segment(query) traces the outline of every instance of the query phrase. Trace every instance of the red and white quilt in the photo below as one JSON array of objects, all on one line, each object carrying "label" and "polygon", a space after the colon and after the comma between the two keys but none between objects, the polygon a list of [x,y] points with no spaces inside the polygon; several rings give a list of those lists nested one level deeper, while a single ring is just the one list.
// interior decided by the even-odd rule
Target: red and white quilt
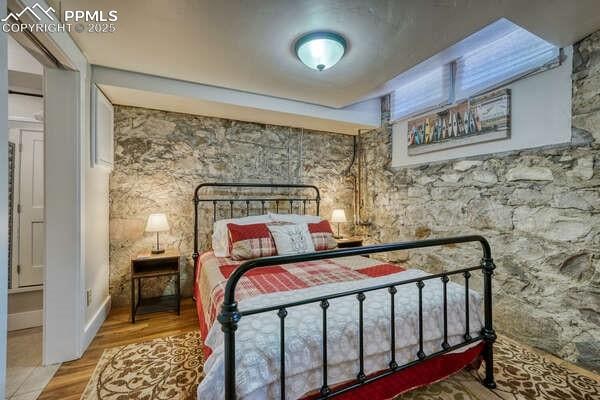
[{"label": "red and white quilt", "polygon": [[[400,266],[365,257],[355,256],[259,268],[250,271],[239,281],[235,297],[241,310],[251,309],[372,286],[424,277],[429,274],[419,270],[406,270]],[[279,398],[279,320],[275,312],[247,316],[241,319],[236,335],[236,389],[238,398],[246,400]],[[215,321],[221,306],[227,278],[243,261],[215,257],[211,251],[200,256],[195,292],[197,300],[202,336],[210,354],[204,366],[205,377],[198,388],[198,398],[204,400],[222,398],[224,387],[223,362],[223,334]],[[286,323],[286,391],[289,398],[300,398],[318,388],[322,379],[321,370],[321,311],[319,304],[311,304],[290,308]],[[354,295],[330,300],[330,308],[336,312],[328,313],[329,381],[335,384],[349,381],[355,378],[358,359],[357,301]],[[365,371],[369,374],[386,369],[389,361],[390,296],[386,289],[368,292],[364,305],[364,331],[368,339],[365,345]],[[370,395],[363,398],[392,398],[380,394],[373,396],[373,390],[382,390],[384,384],[395,388],[387,391],[396,394],[443,378],[461,369],[478,356],[481,346],[464,349],[430,360],[420,369],[402,371],[407,380],[395,380],[372,385]],[[401,365],[414,360],[418,349],[418,291],[416,285],[399,286],[395,298],[396,344],[397,361]],[[429,354],[440,350],[443,336],[442,281],[437,279],[427,281],[423,293],[424,351]],[[452,345],[460,343],[465,332],[465,288],[450,281],[448,285],[448,342]],[[481,298],[476,292],[469,290],[470,335],[476,337],[482,327]]]},{"label": "red and white quilt", "polygon": [[[239,301],[263,294],[301,289],[325,284],[359,280],[397,273],[405,270],[401,266],[363,257],[343,257],[345,258],[329,259],[259,268],[249,272],[240,279],[236,289],[236,300]],[[210,251],[201,255],[199,259],[196,297],[201,301],[203,314],[198,316],[204,319],[205,327],[210,328],[216,319],[223,301],[224,291],[227,280],[233,271],[244,262],[230,259],[217,257]]]}]

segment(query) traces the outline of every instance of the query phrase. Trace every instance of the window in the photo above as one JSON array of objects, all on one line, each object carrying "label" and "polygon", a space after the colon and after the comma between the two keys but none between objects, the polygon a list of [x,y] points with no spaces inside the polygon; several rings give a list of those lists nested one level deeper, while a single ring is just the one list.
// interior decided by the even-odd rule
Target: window
[{"label": "window", "polygon": [[401,86],[392,93],[391,100],[391,116],[393,120],[399,119],[414,113],[441,106],[448,104],[450,92],[450,65],[443,65],[416,78]]},{"label": "window", "polygon": [[516,27],[510,33],[487,45],[481,47],[459,58],[456,63],[455,88],[455,96],[457,100],[466,98],[484,90],[533,71],[549,63],[556,62],[559,55],[559,49],[524,29]]},{"label": "window", "polygon": [[[411,79],[395,78],[402,82],[391,94],[391,120],[397,120],[428,111],[478,94],[529,74],[559,64],[560,49],[506,19],[501,19],[435,56],[437,67],[429,60],[410,71]],[[420,66],[425,71],[425,64],[428,71],[421,73],[417,72]]]}]

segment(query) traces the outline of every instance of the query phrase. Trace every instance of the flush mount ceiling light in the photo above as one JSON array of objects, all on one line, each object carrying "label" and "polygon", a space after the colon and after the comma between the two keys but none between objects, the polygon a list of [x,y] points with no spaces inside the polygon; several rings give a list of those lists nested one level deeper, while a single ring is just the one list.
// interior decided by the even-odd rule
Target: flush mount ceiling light
[{"label": "flush mount ceiling light", "polygon": [[338,62],[345,54],[347,44],[345,39],[341,35],[331,32],[313,32],[300,37],[295,44],[295,51],[298,58],[307,66],[313,69],[320,71],[330,68]]}]

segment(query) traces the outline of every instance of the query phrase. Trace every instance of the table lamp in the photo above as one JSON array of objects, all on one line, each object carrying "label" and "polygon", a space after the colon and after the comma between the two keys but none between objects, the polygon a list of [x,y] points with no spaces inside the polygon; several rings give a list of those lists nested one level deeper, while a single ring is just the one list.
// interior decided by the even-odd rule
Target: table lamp
[{"label": "table lamp", "polygon": [[156,248],[152,250],[152,254],[158,254],[163,253],[166,251],[160,248],[159,239],[159,232],[164,232],[170,229],[167,219],[166,215],[162,213],[154,213],[156,214],[151,214],[148,218],[146,226],[145,231],[153,233],[156,232]]},{"label": "table lamp", "polygon": [[333,237],[337,238],[341,238],[339,230],[340,223],[346,223],[347,221],[344,209],[334,209],[332,213],[331,222],[336,223],[337,225],[337,235]]}]

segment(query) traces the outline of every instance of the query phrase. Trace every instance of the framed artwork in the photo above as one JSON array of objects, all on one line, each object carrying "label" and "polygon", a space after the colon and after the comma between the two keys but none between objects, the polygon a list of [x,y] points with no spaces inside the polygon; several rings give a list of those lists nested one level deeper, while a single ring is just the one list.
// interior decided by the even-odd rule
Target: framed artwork
[{"label": "framed artwork", "polygon": [[502,89],[479,96],[464,101],[440,111],[434,112],[409,120],[407,134],[408,155],[416,155],[479,143],[510,138],[510,89]]}]

